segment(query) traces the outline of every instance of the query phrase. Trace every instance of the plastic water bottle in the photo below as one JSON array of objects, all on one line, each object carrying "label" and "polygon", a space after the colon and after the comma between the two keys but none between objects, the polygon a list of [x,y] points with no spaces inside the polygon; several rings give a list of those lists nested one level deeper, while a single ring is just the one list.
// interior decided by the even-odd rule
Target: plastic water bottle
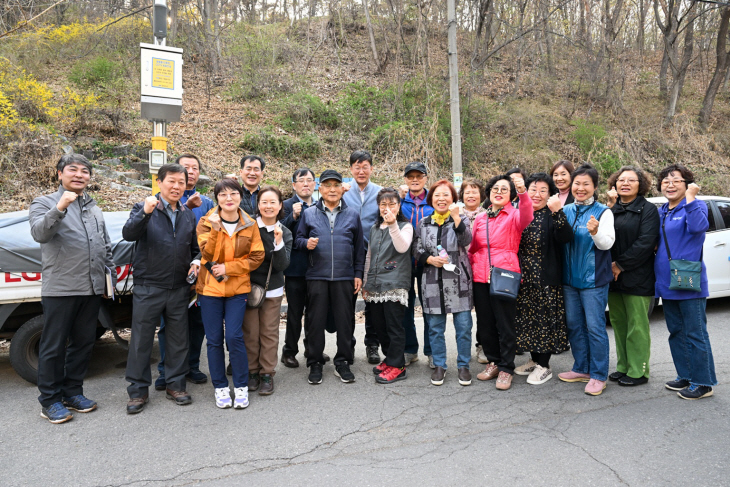
[{"label": "plastic water bottle", "polygon": [[450,259],[449,256],[446,250],[440,245],[438,245],[437,248],[438,254],[439,252],[439,257],[447,259],[448,259],[450,263]]}]

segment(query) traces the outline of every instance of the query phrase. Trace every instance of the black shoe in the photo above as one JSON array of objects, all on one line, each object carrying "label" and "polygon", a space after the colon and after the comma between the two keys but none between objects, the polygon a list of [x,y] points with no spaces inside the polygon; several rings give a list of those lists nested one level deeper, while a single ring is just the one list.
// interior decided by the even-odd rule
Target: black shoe
[{"label": "black shoe", "polygon": [[345,363],[337,366],[336,365],[334,374],[341,379],[342,382],[347,383],[351,383],[355,381],[355,376],[351,371],[348,364]]},{"label": "black shoe", "polygon": [[633,378],[627,375],[626,375],[618,380],[618,384],[622,386],[635,386],[645,384],[649,381],[647,377]]},{"label": "black shoe", "polygon": [[679,397],[683,399],[691,400],[695,400],[703,398],[713,396],[713,391],[712,387],[706,386],[691,385],[686,388],[678,392]]},{"label": "black shoe", "polygon": [[144,405],[148,402],[148,396],[141,398],[130,398],[127,404],[126,409],[127,414],[136,414],[140,412],[144,409]]},{"label": "black shoe", "polygon": [[201,384],[206,383],[208,379],[207,375],[203,373],[198,369],[191,369],[186,376],[186,379],[190,382],[196,384]]},{"label": "black shoe", "polygon": [[299,363],[297,359],[293,356],[289,355],[282,355],[281,362],[288,368],[297,368],[299,367]]},{"label": "black shoe", "polygon": [[688,380],[684,379],[677,378],[676,380],[665,382],[665,388],[675,391],[680,391],[690,386],[690,382]]},{"label": "black shoe", "polygon": [[321,384],[323,376],[322,371],[322,365],[317,363],[310,366],[310,372],[308,378],[308,382],[313,385]]},{"label": "black shoe", "polygon": [[368,360],[369,364],[380,364],[381,360],[378,350],[378,345],[367,345],[366,348],[366,353]]},{"label": "black shoe", "polygon": [[174,401],[178,405],[188,405],[192,403],[192,399],[190,395],[185,391],[177,391],[167,388],[166,391],[166,398]]},{"label": "black shoe", "polygon": [[626,374],[618,371],[616,371],[614,372],[608,376],[608,379],[615,382],[620,380],[621,378],[626,376]]},{"label": "black shoe", "polygon": [[160,391],[164,391],[166,388],[166,380],[164,375],[160,374],[156,380],[155,383],[155,390]]},{"label": "black shoe", "polygon": [[258,390],[260,383],[260,377],[258,373],[253,373],[249,375],[248,390],[251,392]]}]

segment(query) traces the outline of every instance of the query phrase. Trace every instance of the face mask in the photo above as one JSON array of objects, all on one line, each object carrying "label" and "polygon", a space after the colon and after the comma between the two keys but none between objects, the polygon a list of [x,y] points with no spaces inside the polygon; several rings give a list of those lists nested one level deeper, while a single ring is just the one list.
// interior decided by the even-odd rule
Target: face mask
[{"label": "face mask", "polygon": [[455,264],[451,263],[447,264],[443,264],[443,269],[449,272],[455,273],[456,275],[460,275],[460,269],[457,268]]}]

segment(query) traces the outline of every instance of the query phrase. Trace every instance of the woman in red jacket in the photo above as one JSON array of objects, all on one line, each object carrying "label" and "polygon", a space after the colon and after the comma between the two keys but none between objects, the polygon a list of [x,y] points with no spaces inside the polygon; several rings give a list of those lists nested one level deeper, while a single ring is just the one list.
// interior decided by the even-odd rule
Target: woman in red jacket
[{"label": "woman in red jacket", "polygon": [[[479,214],[474,223],[472,242],[468,252],[473,271],[473,289],[477,323],[477,337],[489,362],[484,371],[477,375],[478,380],[490,380],[498,377],[496,387],[500,390],[510,389],[515,367],[516,337],[515,329],[516,305],[515,301],[499,299],[490,295],[490,271],[493,266],[515,272],[520,272],[518,253],[522,231],[533,221],[533,208],[522,178],[517,176],[513,181],[507,174],[493,177],[487,184],[486,191],[489,196],[489,205],[486,213]],[[519,208],[514,208],[509,202],[519,197]]]}]

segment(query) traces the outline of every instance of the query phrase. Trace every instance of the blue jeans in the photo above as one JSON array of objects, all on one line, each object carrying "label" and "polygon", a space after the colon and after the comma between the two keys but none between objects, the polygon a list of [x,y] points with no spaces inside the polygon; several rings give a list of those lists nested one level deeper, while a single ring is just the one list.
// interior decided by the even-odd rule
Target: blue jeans
[{"label": "blue jeans", "polygon": [[[462,312],[452,313],[457,345],[457,362],[458,368],[469,368],[469,362],[471,358],[472,318],[471,311],[464,311]],[[446,354],[445,331],[447,318],[447,314],[430,314],[423,316],[428,316],[429,330],[429,340],[432,348],[434,365],[446,369]]]},{"label": "blue jeans", "polygon": [[609,285],[587,289],[579,289],[565,285],[563,287],[566,311],[566,316],[568,335],[574,360],[573,372],[585,374],[589,374],[591,378],[601,381],[607,381],[609,362],[609,338],[606,330],[605,311],[608,299]]},{"label": "blue jeans", "polygon": [[[403,321],[403,326],[405,330],[405,353],[413,354],[417,354],[419,346],[414,317],[416,292],[416,288],[420,297],[421,291],[421,282],[423,270],[423,266],[418,266],[413,269],[411,287],[409,291],[409,297],[408,306],[405,311]],[[423,336],[424,345],[423,350],[424,355],[429,356],[433,355],[429,339],[429,328],[428,315],[423,314],[424,325]]]},{"label": "blue jeans", "polygon": [[669,345],[675,367],[679,378],[690,381],[691,385],[708,386],[713,386],[717,384],[713,356],[707,330],[706,305],[706,298],[697,298],[684,300],[663,300],[663,307],[666,324],[669,332]]},{"label": "blue jeans", "polygon": [[[188,360],[190,371],[199,371],[201,350],[205,335],[205,331],[202,319],[200,305],[197,303],[188,309],[189,339],[189,351]],[[165,323],[164,318],[161,318],[160,327],[158,331],[158,341],[160,353],[160,360],[157,367],[160,376],[164,378],[164,365],[166,345]]]},{"label": "blue jeans", "polygon": [[199,299],[207,342],[207,349],[209,369],[211,380],[215,388],[224,388],[229,387],[225,369],[224,335],[229,354],[229,359],[231,364],[234,387],[247,387],[249,378],[248,365],[248,360],[243,333],[243,319],[245,314],[247,299],[247,294],[242,294],[231,297],[225,298],[199,295]]}]

